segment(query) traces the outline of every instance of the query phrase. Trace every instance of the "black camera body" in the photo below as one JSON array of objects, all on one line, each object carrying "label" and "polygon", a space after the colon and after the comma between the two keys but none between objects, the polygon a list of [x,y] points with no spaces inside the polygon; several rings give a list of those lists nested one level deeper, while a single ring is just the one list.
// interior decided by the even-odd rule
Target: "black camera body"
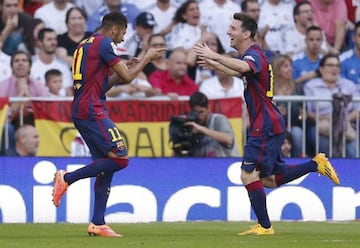
[{"label": "black camera body", "polygon": [[187,113],[180,115],[171,117],[169,131],[171,148],[174,152],[176,156],[189,156],[193,155],[193,147],[199,143],[199,135],[192,131],[192,126],[186,126],[185,123],[188,122],[198,122],[198,113],[194,111],[193,112]]}]

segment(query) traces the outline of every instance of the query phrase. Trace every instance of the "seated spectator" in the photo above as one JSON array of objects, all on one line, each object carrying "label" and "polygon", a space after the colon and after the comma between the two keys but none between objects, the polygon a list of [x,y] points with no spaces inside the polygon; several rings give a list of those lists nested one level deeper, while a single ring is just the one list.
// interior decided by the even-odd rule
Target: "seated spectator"
[{"label": "seated spectator", "polygon": [[35,18],[33,19],[32,19],[29,25],[29,28],[24,29],[24,37],[23,42],[19,44],[18,49],[24,51],[28,53],[32,56],[36,54],[38,52],[39,48],[36,43],[39,31],[44,28],[45,28],[45,24],[41,19]]},{"label": "seated spectator", "polygon": [[59,35],[64,33],[67,31],[67,27],[65,22],[66,14],[68,10],[69,9],[75,5],[69,0],[53,0],[43,5],[35,11],[34,16],[34,18],[38,18],[43,20],[47,28],[51,28],[52,29]]},{"label": "seated spectator", "polygon": [[198,90],[197,84],[188,76],[187,72],[186,55],[184,49],[180,48],[176,48],[170,55],[168,61],[168,69],[164,71],[162,70],[158,70],[152,73],[149,78],[149,81],[153,88],[158,89],[162,95],[166,95],[173,99],[176,99],[180,96],[189,96]]},{"label": "seated spectator", "polygon": [[58,46],[56,52],[57,56],[68,63],[70,67],[72,66],[73,56],[74,52],[81,41],[91,35],[91,32],[86,32],[86,26],[87,16],[84,10],[78,7],[73,7],[68,10],[66,14],[65,21],[67,27],[67,31],[63,34],[57,36]]},{"label": "seated spectator", "polygon": [[30,125],[24,125],[20,127],[19,127],[17,131],[15,133],[15,146],[14,148],[10,148],[5,152],[5,156],[24,157],[24,156],[31,157],[36,156],[37,154],[38,149],[39,145],[39,134],[37,130],[34,126]]},{"label": "seated spectator", "polygon": [[346,30],[347,12],[347,8],[344,0],[309,0],[312,6],[314,11],[315,21],[325,33],[327,42],[330,46],[329,52],[335,54],[339,54],[344,46]]},{"label": "seated spectator", "polygon": [[45,85],[45,74],[47,70],[53,69],[57,69],[62,72],[63,80],[63,86],[61,95],[73,96],[73,84],[71,72],[70,68],[66,62],[56,57],[57,41],[57,35],[53,29],[48,28],[44,28],[39,31],[39,35],[37,41],[39,46],[39,50],[37,54],[33,58],[33,65],[31,69],[31,76]]},{"label": "seated spectator", "polygon": [[[30,55],[22,51],[17,51],[12,55],[10,63],[12,71],[12,76],[0,83],[0,97],[29,97],[48,96],[49,92],[46,86],[30,77],[31,59]],[[8,127],[8,134],[3,130],[2,137],[2,141],[8,140],[9,147],[5,147],[5,142],[3,142],[1,148],[3,153],[5,148],[14,148],[15,143],[14,138],[14,133],[20,125],[20,117],[22,122],[26,124],[34,125],[34,120],[31,102],[17,102],[10,105],[8,116],[8,123],[4,124]]]},{"label": "seated spectator", "polygon": [[[291,150],[292,157],[301,157],[303,153],[302,150],[303,139],[302,120],[302,110],[300,102],[291,102],[291,105],[288,105],[288,102],[276,101],[276,104],[279,110],[285,121],[287,127],[292,137],[292,152]],[[295,84],[292,79],[292,61],[290,56],[286,55],[276,55],[273,60],[272,64],[274,79],[274,96],[284,96],[299,95],[296,91]],[[290,117],[289,119],[288,112],[289,107],[290,109]]]},{"label": "seated spectator", "polygon": [[283,157],[288,158],[292,157],[291,151],[292,149],[292,137],[290,133],[291,132],[286,132],[285,134],[285,138],[283,144],[281,148],[281,152]]},{"label": "seated spectator", "polygon": [[[166,57],[166,53],[165,55],[154,60],[149,63],[144,67],[143,72],[144,73],[146,77],[145,76],[146,81],[148,78],[154,71],[159,70],[166,70],[168,69],[168,65]],[[154,34],[149,37],[148,41],[147,48],[154,48],[167,47],[166,40],[164,36],[160,34]]]},{"label": "seated spectator", "polygon": [[154,17],[157,24],[154,28],[154,33],[159,33],[163,35],[164,35],[168,34],[171,30],[173,26],[172,19],[177,9],[177,5],[176,7],[170,0],[157,0],[156,2],[145,9],[147,12],[152,13]]},{"label": "seated spectator", "polygon": [[[302,1],[297,3],[293,11],[293,16],[295,25],[290,27],[289,29],[285,30],[281,33],[281,43],[282,41],[281,47],[283,48],[280,52],[284,54],[293,55],[305,51],[306,47],[306,43],[305,42],[307,30],[310,26],[316,25],[314,20],[313,9],[309,1]],[[323,33],[323,38],[321,46],[321,53],[328,53],[328,44],[327,44],[324,32]]]},{"label": "seated spectator", "polygon": [[123,47],[129,52],[130,56],[135,56],[140,57],[144,56],[146,51],[147,51],[147,46],[149,38],[153,33],[154,26],[156,26],[157,25],[155,21],[154,16],[150,13],[146,12],[142,12],[136,17],[135,28],[134,27],[135,31],[131,36],[128,36],[120,46],[121,47]]},{"label": "seated spectator", "polygon": [[[337,55],[329,54],[323,57],[320,62],[319,69],[321,77],[308,81],[304,87],[305,96],[311,96],[332,97],[336,92],[355,97],[360,95],[356,89],[355,85],[352,81],[340,77],[340,61]],[[311,101],[307,103],[308,132],[307,135],[308,147],[312,149],[312,153],[315,153],[316,135],[316,125],[318,126],[319,134],[319,151],[329,154],[329,150],[330,144],[329,140],[331,125],[330,117],[333,111],[332,103],[327,101],[319,102]],[[356,137],[351,135],[347,135],[346,140],[346,157],[351,158],[356,157]],[[351,122],[355,121],[359,110],[359,105],[352,102],[347,106],[347,119],[349,122],[349,126],[348,131],[351,132]],[[333,118],[337,118],[337,116],[333,116]]]},{"label": "seated spectator", "polygon": [[59,96],[63,96],[65,95],[61,95],[62,83],[62,72],[57,69],[49,69],[45,74],[45,85],[48,87],[50,96],[59,97]]},{"label": "seated spectator", "polygon": [[292,76],[296,84],[296,88],[299,94],[303,94],[303,86],[308,80],[313,79],[319,76],[317,71],[320,60],[322,56],[321,51],[321,44],[323,40],[322,32],[320,28],[316,26],[310,26],[306,32],[306,36],[305,40],[306,46],[305,51],[299,53],[293,56],[293,74]]},{"label": "seated spectator", "polygon": [[200,87],[199,91],[205,94],[209,98],[222,98],[235,97],[239,97],[243,98],[244,86],[244,82],[239,77],[235,77],[227,74],[221,71],[215,71],[215,75],[203,81]]},{"label": "seated spectator", "polygon": [[[132,34],[132,30],[135,25],[135,21],[136,17],[140,14],[140,10],[133,4],[129,3],[122,3],[121,0],[104,0],[102,5],[94,12],[89,16],[87,24],[87,31],[91,32],[95,32],[100,26],[103,17],[107,14],[111,12],[119,12],[126,16],[129,23],[128,22],[128,27],[127,32]],[[125,39],[126,41],[126,36]]]},{"label": "seated spectator", "polygon": [[200,18],[199,3],[195,0],[188,0],[183,3],[177,10],[173,19],[175,25],[172,30],[169,34],[168,39],[168,46],[170,50],[172,50],[178,47],[182,47],[187,50],[192,48],[192,47],[201,37],[202,33],[206,31],[206,27],[200,24]]},{"label": "seated spectator", "polygon": [[195,157],[238,157],[240,156],[237,144],[235,139],[233,130],[229,121],[224,115],[217,113],[212,113],[209,109],[207,96],[200,92],[196,92],[191,95],[189,102],[191,110],[198,114],[198,121],[190,122],[186,122],[185,125],[192,127],[192,131],[199,136],[198,144],[193,147],[190,154]]},{"label": "seated spectator", "polygon": [[264,49],[268,49],[274,53],[280,53],[282,49],[281,44],[281,33],[287,30],[294,25],[292,16],[293,6],[282,1],[278,0],[265,0],[261,7],[259,20],[258,25],[260,32],[264,38],[265,43],[263,47]]},{"label": "seated spectator", "polygon": [[355,26],[353,38],[354,44],[354,48],[349,50],[345,52],[340,55],[341,67],[341,76],[350,80],[354,82],[356,86],[358,91],[360,92],[360,38],[360,21],[359,21],[355,23]]},{"label": "seated spectator", "polygon": [[1,14],[0,23],[0,42],[2,45],[2,51],[7,54],[11,56],[18,48],[19,44],[23,43],[24,37],[24,30],[29,28],[28,26],[31,22],[32,17],[25,13],[21,11],[18,5],[18,0],[2,0],[0,3],[0,11],[1,9],[0,16]]}]

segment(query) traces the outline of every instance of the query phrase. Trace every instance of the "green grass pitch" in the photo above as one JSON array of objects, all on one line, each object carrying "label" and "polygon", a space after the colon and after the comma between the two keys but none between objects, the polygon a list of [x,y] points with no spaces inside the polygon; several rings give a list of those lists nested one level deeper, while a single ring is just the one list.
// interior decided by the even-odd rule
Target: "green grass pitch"
[{"label": "green grass pitch", "polygon": [[87,236],[87,225],[83,224],[0,224],[0,248],[53,248],[57,247],[66,248],[100,248],[104,247],[159,248],[230,248],[234,247],[241,248],[305,248],[326,248],[330,247],[339,248],[360,248],[360,222],[273,222],[276,234],[272,236],[237,236],[238,232],[245,230],[254,223],[246,222],[186,222],[166,223],[162,222],[152,223],[122,224],[110,224],[114,230],[125,235],[121,238],[113,238],[91,237]]}]

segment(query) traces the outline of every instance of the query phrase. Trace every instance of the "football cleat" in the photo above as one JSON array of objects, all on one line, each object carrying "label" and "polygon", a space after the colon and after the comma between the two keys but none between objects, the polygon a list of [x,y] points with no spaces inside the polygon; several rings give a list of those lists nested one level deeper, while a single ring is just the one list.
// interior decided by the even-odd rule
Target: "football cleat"
[{"label": "football cleat", "polygon": [[332,180],[335,184],[339,185],[340,183],[339,179],[335,170],[324,153],[320,153],[316,155],[312,160],[316,162],[318,166],[318,168],[317,168],[319,173],[326,176]]},{"label": "football cleat", "polygon": [[265,228],[263,227],[259,224],[251,226],[249,230],[248,230],[237,234],[241,236],[248,235],[274,235],[275,233],[275,232],[272,226],[268,228]]},{"label": "football cleat", "polygon": [[66,173],[66,171],[62,170],[58,170],[55,174],[54,180],[53,197],[53,202],[56,207],[57,207],[60,205],[60,201],[62,197],[65,193],[67,191],[68,185],[64,180],[64,176]]},{"label": "football cleat", "polygon": [[90,223],[88,227],[88,232],[89,236],[94,236],[111,237],[122,237],[122,235],[115,232],[108,226],[104,224],[105,225],[96,225],[92,223]]}]

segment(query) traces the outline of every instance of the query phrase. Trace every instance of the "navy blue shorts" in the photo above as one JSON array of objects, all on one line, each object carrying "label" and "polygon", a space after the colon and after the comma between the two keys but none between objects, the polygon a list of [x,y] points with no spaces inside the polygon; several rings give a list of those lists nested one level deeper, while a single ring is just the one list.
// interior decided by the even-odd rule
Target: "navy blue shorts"
[{"label": "navy blue shorts", "polygon": [[108,153],[111,151],[115,153],[119,156],[126,156],[128,153],[127,147],[125,141],[121,135],[119,130],[112,120],[108,118],[100,120],[85,120],[73,119],[74,124],[88,146],[91,153],[93,159],[105,158],[108,157]]},{"label": "navy blue shorts", "polygon": [[260,178],[266,177],[272,175],[279,174],[285,169],[286,165],[282,158],[281,153],[281,147],[284,141],[285,133],[277,135],[264,137],[248,137],[247,142],[244,148],[244,154],[242,166],[241,168],[246,171],[250,172],[255,169],[260,171]]}]

